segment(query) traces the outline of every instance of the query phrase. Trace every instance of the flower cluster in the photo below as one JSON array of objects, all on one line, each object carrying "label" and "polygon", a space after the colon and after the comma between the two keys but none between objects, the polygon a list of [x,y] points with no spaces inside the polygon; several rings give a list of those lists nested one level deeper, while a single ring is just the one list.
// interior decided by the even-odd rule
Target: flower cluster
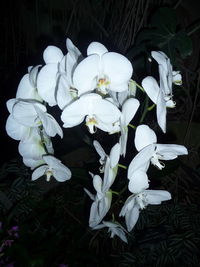
[{"label": "flower cluster", "polygon": [[172,91],[173,83],[180,86],[182,79],[181,74],[177,71],[173,71],[169,58],[162,51],[152,51],[152,56],[158,64],[158,68],[160,79],[158,83],[154,77],[149,76],[142,79],[142,87],[132,80],[133,68],[131,62],[124,56],[118,53],[108,51],[106,47],[98,42],[91,42],[87,49],[87,56],[84,58],[79,50],[68,38],[66,42],[67,52],[66,56],[58,47],[48,45],[43,54],[44,66],[28,67],[28,73],[24,75],[20,82],[17,90],[16,97],[7,101],[7,107],[10,114],[6,123],[6,131],[11,138],[19,141],[19,152],[23,159],[24,164],[33,170],[32,177],[33,181],[45,175],[48,182],[52,176],[61,183],[72,177],[70,169],[54,156],[52,138],[56,135],[63,137],[62,129],[54,117],[46,111],[56,105],[61,109],[60,113],[64,128],[71,128],[82,123],[87,127],[90,134],[94,134],[98,129],[110,135],[117,133],[118,141],[107,155],[99,142],[94,140],[93,145],[100,157],[100,174],[90,174],[96,194],[84,189],[92,201],[89,219],[89,225],[93,230],[107,227],[113,238],[115,234],[125,242],[127,242],[126,233],[131,231],[137,222],[140,211],[150,204],[157,205],[164,201],[171,199],[171,194],[163,190],[151,190],[147,173],[151,163],[161,171],[165,166],[162,161],[175,159],[179,155],[187,155],[187,150],[184,146],[172,144],[158,144],[155,132],[147,125],[137,125],[135,133],[135,147],[138,152],[133,158],[127,169],[127,181],[128,189],[131,193],[121,209],[119,216],[125,216],[125,222],[127,230],[115,220],[107,221],[103,220],[111,208],[113,192],[111,188],[117,177],[120,158],[126,156],[128,133],[128,127],[140,107],[140,103],[136,96],[136,86],[143,89],[156,106],[157,121],[162,131],[166,133],[166,109],[175,107]]}]

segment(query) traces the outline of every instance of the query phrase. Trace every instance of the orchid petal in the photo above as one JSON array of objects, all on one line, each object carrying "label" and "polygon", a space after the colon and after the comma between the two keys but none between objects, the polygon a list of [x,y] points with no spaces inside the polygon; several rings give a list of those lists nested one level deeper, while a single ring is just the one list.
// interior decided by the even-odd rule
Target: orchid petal
[{"label": "orchid petal", "polygon": [[44,112],[36,105],[35,104],[35,109],[39,117],[46,132],[49,136],[53,137],[57,134],[60,135],[61,138],[63,138],[63,132],[61,128],[55,119],[49,114]]},{"label": "orchid petal", "polygon": [[118,164],[120,156],[120,144],[118,143],[116,143],[112,148],[110,152],[110,164],[111,168],[113,168]]},{"label": "orchid petal", "polygon": [[91,55],[86,58],[79,63],[76,68],[73,75],[73,83],[75,88],[78,89],[78,94],[80,95],[83,93],[94,90],[94,89],[96,86],[96,81],[94,81],[95,77],[96,79],[99,73],[99,67],[100,57],[97,55]]},{"label": "orchid petal", "polygon": [[101,56],[107,52],[108,52],[107,48],[102,44],[98,42],[94,42],[90,43],[90,44],[87,49],[87,54],[88,56],[94,54],[99,54],[97,55]]},{"label": "orchid petal", "polygon": [[131,179],[132,175],[133,177],[134,172],[138,170],[142,170],[146,172],[149,166],[151,157],[152,157],[155,152],[155,145],[153,144],[151,145],[149,145],[142,149],[132,160],[129,165],[128,170],[128,174],[127,172],[128,179]]},{"label": "orchid petal", "polygon": [[130,211],[131,212],[127,212],[125,216],[126,226],[127,226],[127,230],[130,232],[136,224],[139,218],[139,208],[136,204]]},{"label": "orchid petal", "polygon": [[33,174],[32,172],[32,178],[31,176],[32,181],[33,181],[39,178],[44,175],[47,170],[48,170],[48,166],[46,165],[42,165],[44,166],[41,166],[34,170]]},{"label": "orchid petal", "polygon": [[46,107],[43,105],[37,102],[21,101],[16,101],[16,102],[13,107],[12,112],[13,118],[19,123],[25,126],[32,127],[36,127],[40,125],[40,120],[39,122],[38,116],[36,112],[35,107],[37,107],[41,109],[44,113],[46,111]]},{"label": "orchid petal", "polygon": [[142,150],[145,147],[149,145],[157,142],[157,138],[155,133],[149,126],[145,125],[140,125],[136,128],[135,139],[135,146],[138,151]]},{"label": "orchid petal", "polygon": [[94,175],[93,180],[93,185],[96,191],[100,194],[102,194],[102,180],[100,176],[98,175]]},{"label": "orchid petal", "polygon": [[54,46],[49,46],[44,50],[43,54],[43,58],[46,64],[57,63],[61,61],[63,57],[63,53],[62,52],[58,47]]},{"label": "orchid petal", "polygon": [[160,95],[160,89],[156,80],[151,76],[148,76],[142,80],[142,86],[150,99],[156,104],[157,104],[159,93]]},{"label": "orchid petal", "polygon": [[188,153],[188,152],[187,148],[181,145],[169,144],[156,144],[156,151],[159,155],[161,159],[167,160],[171,160],[177,158],[178,155],[187,155]]},{"label": "orchid petal", "polygon": [[7,134],[12,138],[16,140],[26,139],[29,136],[30,132],[30,128],[22,125],[15,120],[12,115],[9,115],[6,122],[6,126],[5,126]]},{"label": "orchid petal", "polygon": [[127,126],[133,118],[135,115],[139,107],[140,103],[137,99],[133,98],[128,98],[130,99],[126,100],[122,107],[123,124]]},{"label": "orchid petal", "polygon": [[149,204],[155,205],[159,204],[163,201],[169,200],[171,199],[171,195],[168,191],[160,190],[145,190],[146,195],[147,195],[146,197]]},{"label": "orchid petal", "polygon": [[57,83],[57,76],[58,68],[57,64],[47,64],[49,65],[45,65],[40,71],[38,75],[37,83],[38,93],[42,98],[44,100],[51,106],[52,106],[56,105],[55,94],[55,90]]},{"label": "orchid petal", "polygon": [[166,103],[164,99],[164,95],[163,97],[162,92],[161,90],[159,96],[158,94],[157,105],[156,113],[157,115],[157,120],[160,127],[165,134],[166,131],[166,111],[167,113],[166,108]]},{"label": "orchid petal", "polygon": [[128,186],[129,191],[135,194],[139,193],[143,191],[149,187],[148,177],[146,173],[143,171],[139,169],[140,170],[135,171],[130,179]]},{"label": "orchid petal", "polygon": [[[131,62],[124,56],[120,54],[113,52],[110,52],[106,53],[102,56],[102,60],[104,72],[109,78],[111,82],[112,89],[110,88],[111,90],[114,89],[115,86],[125,84],[127,83],[128,85],[128,82],[132,75],[133,70]],[[121,85],[120,87],[116,88],[115,92],[116,91],[120,92],[121,91],[127,90],[127,87],[123,88]],[[113,86],[112,84],[113,82]]]}]

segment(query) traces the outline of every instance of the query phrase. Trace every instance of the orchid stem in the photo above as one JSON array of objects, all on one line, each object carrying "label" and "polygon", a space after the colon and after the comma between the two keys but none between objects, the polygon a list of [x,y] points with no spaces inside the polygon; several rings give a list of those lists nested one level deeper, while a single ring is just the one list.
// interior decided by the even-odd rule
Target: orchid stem
[{"label": "orchid stem", "polygon": [[136,126],[133,125],[129,123],[128,126],[134,129],[136,129]]},{"label": "orchid stem", "polygon": [[144,88],[137,83],[135,81],[136,86],[140,89],[141,89],[142,92],[145,92]]},{"label": "orchid stem", "polygon": [[128,169],[127,168],[125,165],[119,164],[118,164],[118,167],[120,167],[124,169]]},{"label": "orchid stem", "polygon": [[155,104],[152,105],[146,109],[149,111],[150,111],[157,105]]}]

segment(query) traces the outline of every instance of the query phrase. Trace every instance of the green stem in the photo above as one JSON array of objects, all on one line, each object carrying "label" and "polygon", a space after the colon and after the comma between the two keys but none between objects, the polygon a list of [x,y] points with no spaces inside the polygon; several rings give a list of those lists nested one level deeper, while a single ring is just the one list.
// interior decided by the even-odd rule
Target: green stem
[{"label": "green stem", "polygon": [[155,104],[151,105],[149,108],[148,106],[148,111],[150,111],[157,105]]},{"label": "green stem", "polygon": [[140,89],[141,89],[141,91],[145,92],[144,88],[137,83],[135,81],[136,86]]},{"label": "green stem", "polygon": [[133,125],[129,123],[128,126],[134,129],[136,129],[136,126]]},{"label": "green stem", "polygon": [[119,164],[118,164],[118,167],[120,167],[124,169],[128,169],[127,168],[125,165]]},{"label": "green stem", "polygon": [[149,98],[150,97],[146,96],[144,109],[140,120],[140,125],[142,123],[148,111]]}]

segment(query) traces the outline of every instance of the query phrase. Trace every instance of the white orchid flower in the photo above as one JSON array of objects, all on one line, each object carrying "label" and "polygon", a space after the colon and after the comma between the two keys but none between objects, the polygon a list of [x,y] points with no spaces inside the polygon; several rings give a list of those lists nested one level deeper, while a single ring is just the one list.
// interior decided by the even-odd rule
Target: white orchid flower
[{"label": "white orchid flower", "polygon": [[49,46],[44,50],[43,57],[44,61],[47,65],[43,66],[38,74],[37,81],[37,86],[39,95],[51,106],[55,106],[57,104],[55,96],[55,91],[57,83],[57,75],[59,67],[59,65],[64,56],[62,52],[58,47],[54,46]]},{"label": "white orchid flower", "polygon": [[168,192],[163,190],[144,190],[144,191],[138,194],[131,195],[126,201],[120,212],[119,216],[125,216],[125,220],[128,232],[129,231],[130,232],[133,228],[137,222],[139,217],[139,211],[143,209],[150,204],[152,205],[156,205],[161,204],[162,201],[170,200],[172,195]]},{"label": "white orchid flower", "polygon": [[[110,166],[117,165],[116,160],[118,159],[114,156],[112,162],[108,156],[106,162],[105,166],[104,177],[102,181],[102,179],[99,175],[95,175],[91,174],[93,178],[93,185],[97,193],[96,196],[92,195],[87,189],[84,189],[85,191],[93,201],[92,205],[91,206],[89,222],[90,227],[93,227],[100,223],[105,216],[109,210],[111,205],[112,199],[112,192],[110,189],[115,179],[116,175],[115,169]],[[120,151],[119,148],[118,151]]]},{"label": "white orchid flower", "polygon": [[166,98],[168,98],[168,102],[169,101],[171,100],[171,104],[173,104],[172,97],[172,84],[181,85],[182,83],[182,77],[180,73],[180,71],[173,71],[172,66],[170,60],[164,52],[160,51],[152,51],[151,54],[153,58],[157,61],[159,70],[160,82],[160,86],[164,93]]},{"label": "white orchid flower", "polygon": [[63,135],[63,132],[57,121],[53,118],[54,117],[46,112],[46,107],[42,104],[38,102],[33,100],[28,100],[12,99],[7,102],[8,109],[11,113],[14,120],[18,123],[26,127],[38,127],[43,126],[46,132],[49,136],[54,137],[57,133],[62,139]]},{"label": "white orchid flower", "polygon": [[61,118],[64,123],[63,127],[67,128],[76,126],[81,123],[85,120],[88,128],[91,134],[95,133],[96,127],[104,131],[109,132],[112,127],[112,124],[116,122],[119,118],[121,114],[120,110],[116,106],[110,102],[104,99],[99,95],[94,93],[90,93],[82,96],[77,100],[73,102],[66,107],[64,109],[61,115]]},{"label": "white orchid flower", "polygon": [[103,173],[105,168],[107,158],[109,158],[110,162],[110,164],[109,164],[111,169],[114,169],[117,165],[119,161],[120,155],[120,145],[121,144],[117,143],[111,148],[110,155],[107,155],[106,153],[100,144],[96,139],[95,141],[94,139],[93,144],[96,150],[100,157],[99,161],[101,165],[100,172]]},{"label": "white orchid flower", "polygon": [[58,181],[61,182],[65,182],[65,181],[70,179],[71,177],[71,172],[68,167],[67,167],[61,163],[62,162],[53,156],[49,155],[44,155],[43,158],[46,164],[36,168],[32,174],[32,179],[33,181],[39,178],[44,175],[46,175],[46,180],[49,181],[52,176]]},{"label": "white orchid flower", "polygon": [[102,224],[96,225],[98,226],[93,227],[93,230],[96,230],[101,229],[107,227],[108,229],[108,233],[112,234],[111,235],[110,237],[112,238],[116,235],[117,236],[123,241],[126,243],[128,243],[125,233],[127,232],[119,223],[115,222],[106,221],[102,221]]},{"label": "white orchid flower", "polygon": [[148,168],[150,163],[157,167],[158,169],[162,170],[165,166],[165,164],[160,160],[171,160],[176,158],[180,155],[187,155],[188,153],[187,148],[181,145],[171,144],[158,144],[157,142],[157,138],[155,133],[149,126],[145,125],[141,125],[137,127],[135,135],[135,146],[136,148],[139,152],[133,159],[130,164],[128,170],[128,179],[133,180],[136,175],[135,172],[139,170],[143,171],[145,172]]},{"label": "white orchid flower", "polygon": [[93,201],[90,211],[89,224],[90,227],[94,227],[100,223],[105,216],[109,210],[111,205],[112,199],[112,192],[109,190],[104,190],[109,188],[105,187],[103,183],[102,178],[98,175],[92,175],[93,179],[93,185],[97,193],[96,196],[92,195],[87,189],[84,189],[85,191]]},{"label": "white orchid flower", "polygon": [[166,115],[167,111],[166,108],[168,107],[172,107],[171,104],[171,99],[169,102],[167,97],[167,99],[166,99],[164,94],[157,82],[153,77],[149,76],[148,76],[142,80],[142,85],[145,91],[149,97],[152,101],[152,102],[156,104],[156,110],[157,120],[160,127],[165,134],[166,130]]},{"label": "white orchid flower", "polygon": [[88,57],[87,57],[79,63],[74,72],[73,79],[74,84],[78,91],[79,96],[86,92],[90,92],[96,89],[103,94],[107,94],[109,90],[113,91],[120,92],[124,91],[128,89],[128,83],[132,75],[133,70],[131,62],[127,58],[120,54],[113,52],[108,52],[105,46],[98,42],[93,42],[88,46],[87,53]]},{"label": "white orchid flower", "polygon": [[139,107],[140,103],[137,99],[133,98],[129,98],[129,99],[125,101],[122,107],[122,113],[120,119],[120,125],[121,135],[120,139],[121,149],[121,156],[122,154],[125,158],[126,150],[128,135],[128,125],[135,115]]},{"label": "white orchid flower", "polygon": [[66,56],[64,56],[59,65],[58,78],[57,88],[56,95],[56,99],[58,106],[62,109],[68,104],[75,99],[78,95],[77,89],[75,87],[73,83],[72,77],[75,69],[78,63],[81,61],[82,57],[81,53],[77,47],[73,44],[71,40],[67,38],[66,43],[67,48],[68,52]]},{"label": "white orchid flower", "polygon": [[19,84],[17,89],[16,98],[26,99],[30,99],[37,100],[41,102],[43,101],[41,97],[39,95],[37,89],[37,78],[39,70],[39,68],[42,66],[40,65],[36,65],[38,66],[28,68],[28,73],[23,76]]},{"label": "white orchid flower", "polygon": [[36,161],[41,160],[43,155],[48,153],[53,154],[54,152],[53,148],[52,143],[49,137],[46,133],[45,131],[42,131],[38,128],[31,128],[30,134],[29,137],[24,140],[21,140],[19,143],[18,149],[19,153],[23,158],[28,159],[34,160]]}]

